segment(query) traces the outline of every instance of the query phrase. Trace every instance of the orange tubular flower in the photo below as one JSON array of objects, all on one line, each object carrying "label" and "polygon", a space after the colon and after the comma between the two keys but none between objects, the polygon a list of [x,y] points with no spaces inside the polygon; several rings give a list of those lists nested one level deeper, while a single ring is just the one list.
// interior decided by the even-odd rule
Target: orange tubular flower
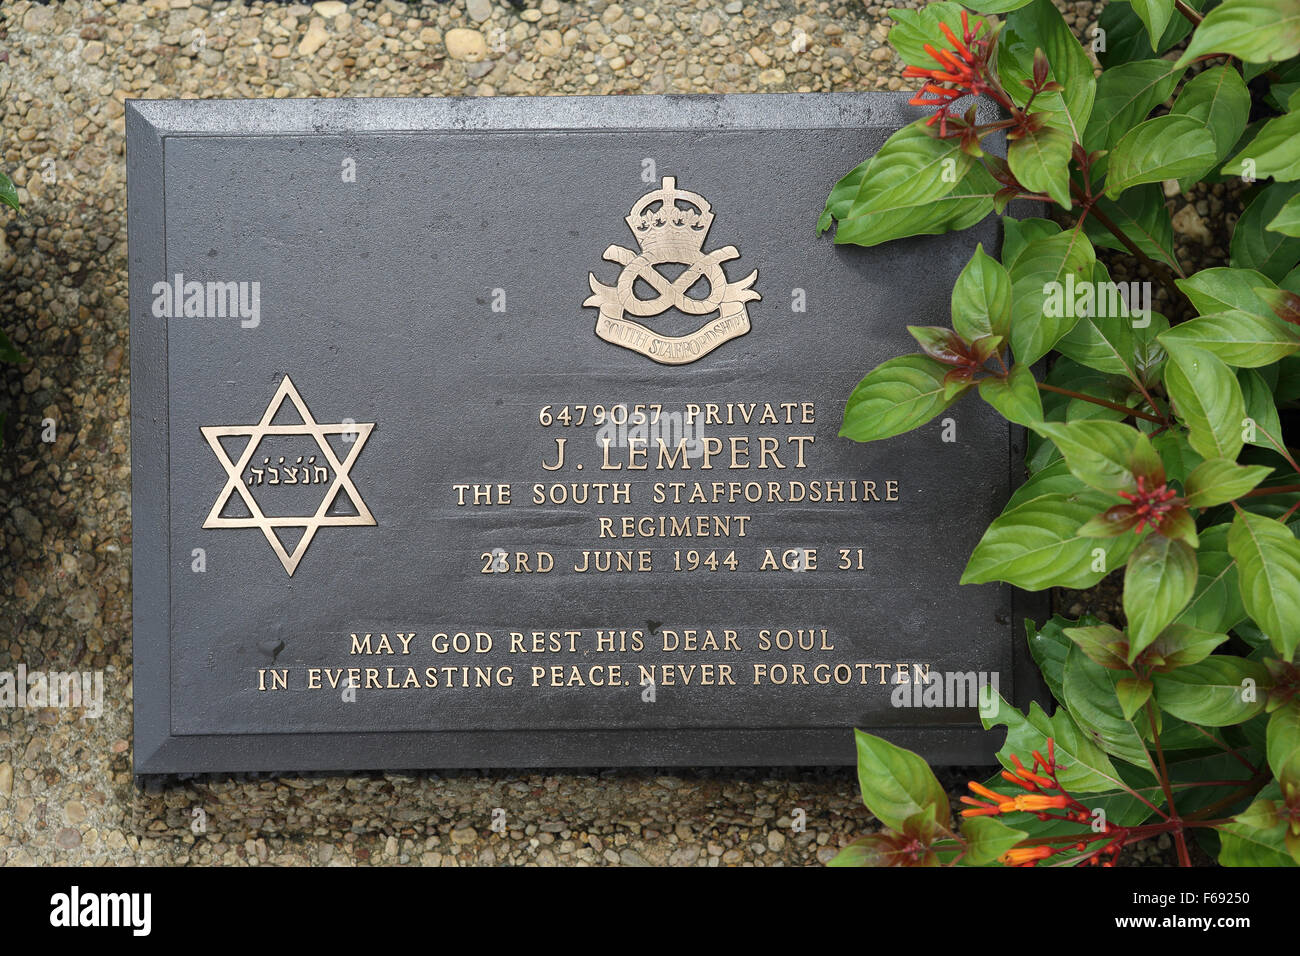
[{"label": "orange tubular flower", "polygon": [[1009,782],[1017,785],[1026,790],[1032,791],[1037,789],[1036,785],[1018,776],[1010,771],[1003,770],[1000,775]]},{"label": "orange tubular flower", "polygon": [[1051,796],[1040,794],[1027,794],[1014,798],[1015,809],[1026,812],[1041,812],[1051,809],[1063,809],[1069,806],[1069,798],[1063,795]]},{"label": "orange tubular flower", "polygon": [[1011,759],[1016,768],[1016,773],[1011,775],[1024,783],[1028,783],[1035,786],[1027,786],[1026,789],[1033,789],[1037,787],[1049,788],[1053,786],[1053,781],[1049,778],[1035,773],[1025,768],[1018,756],[1013,754]]},{"label": "orange tubular flower", "polygon": [[[1001,777],[1029,791],[1015,795],[1001,794],[980,783],[972,781],[966,784],[975,796],[961,796],[960,801],[968,806],[960,814],[965,818],[1021,812],[1036,815],[1039,820],[1056,820],[1076,823],[1085,828],[1090,825],[1091,815],[1087,808],[1070,795],[1058,780],[1054,738],[1046,740],[1047,757],[1037,750],[1032,751],[1034,770],[1027,769],[1019,757],[1013,754],[1008,757],[1015,770],[1004,770]],[[1134,838],[1129,829],[1106,823],[1100,833],[1081,832],[1074,843],[1015,847],[1008,851],[999,860],[1007,866],[1032,866],[1047,858],[1069,851],[1084,855],[1064,861],[1070,864],[1112,866],[1121,848]],[[1088,848],[1095,839],[1105,844],[1089,853]]]},{"label": "orange tubular flower", "polygon": [[968,804],[970,808],[962,811],[963,817],[971,817],[1011,812],[1016,809],[1014,799],[1005,795],[997,793],[977,782],[968,782],[968,787],[975,793],[993,802],[989,803],[967,796],[961,796],[961,802]]},{"label": "orange tubular flower", "polygon": [[1014,848],[1008,851],[1000,858],[1001,862],[1008,866],[1033,866],[1039,861],[1049,857],[1056,851],[1051,847],[1045,846],[1026,847]]},{"label": "orange tubular flower", "polygon": [[983,26],[983,21],[978,21],[972,30],[966,13],[962,10],[962,37],[958,37],[946,23],[939,23],[939,29],[953,49],[947,50],[924,43],[924,49],[940,68],[926,68],[909,65],[902,71],[905,77],[927,79],[927,84],[909,101],[911,105],[940,107],[927,122],[931,127],[936,121],[940,123],[940,137],[946,136],[947,111],[952,101],[969,94],[977,96],[989,88],[984,79],[984,72],[987,66],[980,50],[983,43],[975,38]]}]

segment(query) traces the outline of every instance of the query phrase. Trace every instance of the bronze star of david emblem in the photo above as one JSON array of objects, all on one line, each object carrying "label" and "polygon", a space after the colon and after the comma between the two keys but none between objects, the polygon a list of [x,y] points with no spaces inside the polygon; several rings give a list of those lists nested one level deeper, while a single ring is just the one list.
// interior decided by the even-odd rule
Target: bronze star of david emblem
[{"label": "bronze star of david emblem", "polygon": [[[327,424],[317,423],[288,376],[286,374],[257,425],[229,426],[201,426],[201,432],[227,473],[227,481],[202,527],[207,528],[259,528],[291,577],[319,528],[329,526],[375,526],[376,522],[350,479],[350,470],[376,423],[347,423]],[[313,515],[281,517],[267,516],[250,488],[262,485],[312,485],[329,485]],[[300,459],[285,467],[283,458],[272,468],[268,459],[263,468],[249,467],[264,436],[303,435],[314,439],[323,459],[318,465],[313,454],[306,464]],[[301,418],[300,424],[272,424],[287,400]],[[303,533],[290,553],[276,533],[276,528],[301,529]],[[220,439],[245,436],[248,440],[237,460],[233,460]],[[344,515],[326,513],[342,493],[350,499],[357,513]],[[238,495],[250,515],[231,517],[221,515],[234,495]],[[327,436],[341,436],[352,441],[344,459],[340,460]]]}]

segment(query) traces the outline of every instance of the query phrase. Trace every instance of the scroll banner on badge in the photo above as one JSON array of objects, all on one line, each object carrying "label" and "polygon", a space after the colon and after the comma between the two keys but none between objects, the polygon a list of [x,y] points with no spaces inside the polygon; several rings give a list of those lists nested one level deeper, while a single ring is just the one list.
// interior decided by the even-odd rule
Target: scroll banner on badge
[{"label": "scroll banner on badge", "polygon": [[[598,336],[608,342],[634,351],[662,364],[681,365],[695,361],[724,343],[747,333],[751,327],[745,303],[761,297],[750,287],[757,277],[757,270],[735,283],[727,282],[720,263],[740,256],[735,247],[726,247],[710,253],[671,282],[653,267],[661,262],[672,261],[635,253],[618,246],[609,246],[603,258],[625,265],[616,287],[605,285],[590,276],[592,294],[583,304],[600,308],[596,329]],[[628,317],[658,315],[674,307],[690,315],[706,315],[716,312],[716,318],[693,332],[679,336],[663,335]],[[704,299],[694,299],[684,294],[703,275],[710,281],[710,295]],[[639,277],[660,293],[656,299],[643,300],[636,297],[632,287]]]}]

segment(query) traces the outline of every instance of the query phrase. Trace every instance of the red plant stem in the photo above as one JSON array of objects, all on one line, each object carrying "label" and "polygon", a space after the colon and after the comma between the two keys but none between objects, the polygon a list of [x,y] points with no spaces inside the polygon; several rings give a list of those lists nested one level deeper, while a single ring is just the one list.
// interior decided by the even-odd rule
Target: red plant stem
[{"label": "red plant stem", "polygon": [[1129,378],[1152,409],[1161,416],[1160,420],[1162,425],[1162,429],[1170,425],[1170,419],[1164,414],[1146,387],[1136,374],[1130,374]]},{"label": "red plant stem", "polygon": [[1190,7],[1182,0],[1175,0],[1175,9],[1195,27],[1199,25],[1203,19],[1202,15]]},{"label": "red plant stem", "polygon": [[[1174,273],[1166,266],[1151,259],[1105,214],[1094,205],[1090,210],[1095,219],[1124,244],[1126,249],[1146,265],[1167,289],[1174,298],[1191,306],[1190,300],[1174,283]],[[1178,278],[1185,278],[1180,268]]]},{"label": "red plant stem", "polygon": [[1190,868],[1191,862],[1186,843],[1183,821],[1178,816],[1171,787],[1169,781],[1169,776],[1156,722],[1156,714],[1153,702],[1149,698],[1145,706],[1152,733],[1152,739],[1159,765],[1159,777],[1170,814],[1170,823],[1174,825],[1173,833],[1181,866]]},{"label": "red plant stem", "polygon": [[[1050,770],[1050,775],[1054,789],[1065,795],[1070,802],[1072,807],[1077,811],[1081,811],[1087,814],[1091,812],[1090,808],[1081,803],[1066,791],[1064,786],[1060,784],[1055,767]],[[1155,804],[1144,797],[1137,791],[1128,787],[1121,782],[1121,788],[1126,792],[1148,807],[1159,816],[1164,817],[1167,822],[1171,817]]]},{"label": "red plant stem", "polygon": [[1259,769],[1251,780],[1232,793],[1218,801],[1189,815],[1189,821],[1193,820],[1198,821],[1198,825],[1207,825],[1206,818],[1212,817],[1216,812],[1258,792],[1272,779],[1271,770],[1266,766]]},{"label": "red plant stem", "polygon": [[1174,831],[1175,825],[1171,820],[1131,827],[1118,827],[1108,832],[1075,834],[1028,838],[1019,845],[1028,846],[1064,843],[1069,844],[1102,840],[1114,840],[1118,836],[1122,836],[1126,844],[1138,840]]},{"label": "red plant stem", "polygon": [[[1095,205],[1100,197],[1092,195],[1091,176],[1091,163],[1080,163],[1085,186],[1082,190],[1072,179],[1069,187],[1078,199],[1081,209],[1075,228],[1081,227],[1089,213],[1105,228],[1121,241],[1127,250],[1145,264],[1176,301],[1180,301],[1195,311],[1190,299],[1177,287],[1174,274],[1167,267],[1149,258],[1133,241],[1128,235]],[[1157,407],[1140,382],[1136,383],[1152,407]],[[1178,277],[1187,278],[1179,267]]]},{"label": "red plant stem", "polygon": [[[1239,788],[1251,781],[1238,779],[1236,780],[1201,780],[1178,783],[1171,783],[1172,790],[1192,789],[1200,787],[1207,787],[1211,786],[1222,787],[1234,786]],[[1256,769],[1251,767],[1252,772]],[[1185,823],[1188,818],[1184,818]]]},{"label": "red plant stem", "polygon": [[1293,484],[1289,485],[1269,487],[1255,488],[1240,497],[1260,497],[1281,494],[1290,494],[1300,492],[1300,484]]},{"label": "red plant stem", "polygon": [[[1027,839],[1018,845],[1032,846],[1037,845],[1048,845],[1058,843],[1071,843],[1088,842],[1114,835],[1105,833],[1088,833],[1084,834],[1064,835],[1041,837],[1034,837]],[[1165,824],[1157,824],[1157,826],[1165,826]]]},{"label": "red plant stem", "polygon": [[[1296,512],[1296,506],[1293,506],[1277,520],[1285,526],[1292,513]],[[1246,513],[1238,503],[1236,499],[1230,502],[1235,512],[1239,515],[1243,515]]]},{"label": "red plant stem", "polygon": [[[1221,749],[1230,754],[1249,771],[1253,774],[1257,773],[1257,769],[1236,750],[1220,739],[1211,732],[1194,724],[1187,724]],[[1236,781],[1232,783],[1245,783],[1245,781]]]},{"label": "red plant stem", "polygon": [[1300,463],[1297,462],[1289,446],[1282,446],[1281,442],[1276,440],[1271,436],[1265,435],[1270,438],[1279,454],[1286,460],[1297,473],[1300,473]]},{"label": "red plant stem", "polygon": [[1165,423],[1163,418],[1124,405],[1038,381],[1037,387],[1042,390],[1058,393],[1073,398],[1082,400],[1118,411],[1149,421],[1160,424]]}]

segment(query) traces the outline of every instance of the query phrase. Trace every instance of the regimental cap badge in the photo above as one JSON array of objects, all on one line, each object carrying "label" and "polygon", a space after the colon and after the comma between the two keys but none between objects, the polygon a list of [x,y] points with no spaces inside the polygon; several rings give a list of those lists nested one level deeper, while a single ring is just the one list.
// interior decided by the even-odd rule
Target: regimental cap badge
[{"label": "regimental cap badge", "polygon": [[[697,193],[678,189],[675,177],[664,176],[660,187],[640,197],[625,220],[640,246],[640,253],[613,244],[604,251],[603,258],[624,266],[616,284],[610,287],[598,281],[594,273],[588,277],[592,293],[582,304],[599,308],[596,329],[598,337],[664,364],[677,365],[692,363],[726,342],[748,333],[751,324],[744,303],[762,298],[750,287],[757,278],[757,269],[738,282],[729,282],[721,264],[740,256],[734,245],[705,253],[702,248],[714,219],[710,203]],[[630,317],[655,317],[672,309],[706,319],[700,327],[684,335],[661,334]],[[686,266],[675,279],[670,279],[655,268],[666,263]],[[638,279],[658,293],[653,299],[642,299],[635,293]],[[708,293],[701,298],[689,294],[702,278],[707,282]]]}]

